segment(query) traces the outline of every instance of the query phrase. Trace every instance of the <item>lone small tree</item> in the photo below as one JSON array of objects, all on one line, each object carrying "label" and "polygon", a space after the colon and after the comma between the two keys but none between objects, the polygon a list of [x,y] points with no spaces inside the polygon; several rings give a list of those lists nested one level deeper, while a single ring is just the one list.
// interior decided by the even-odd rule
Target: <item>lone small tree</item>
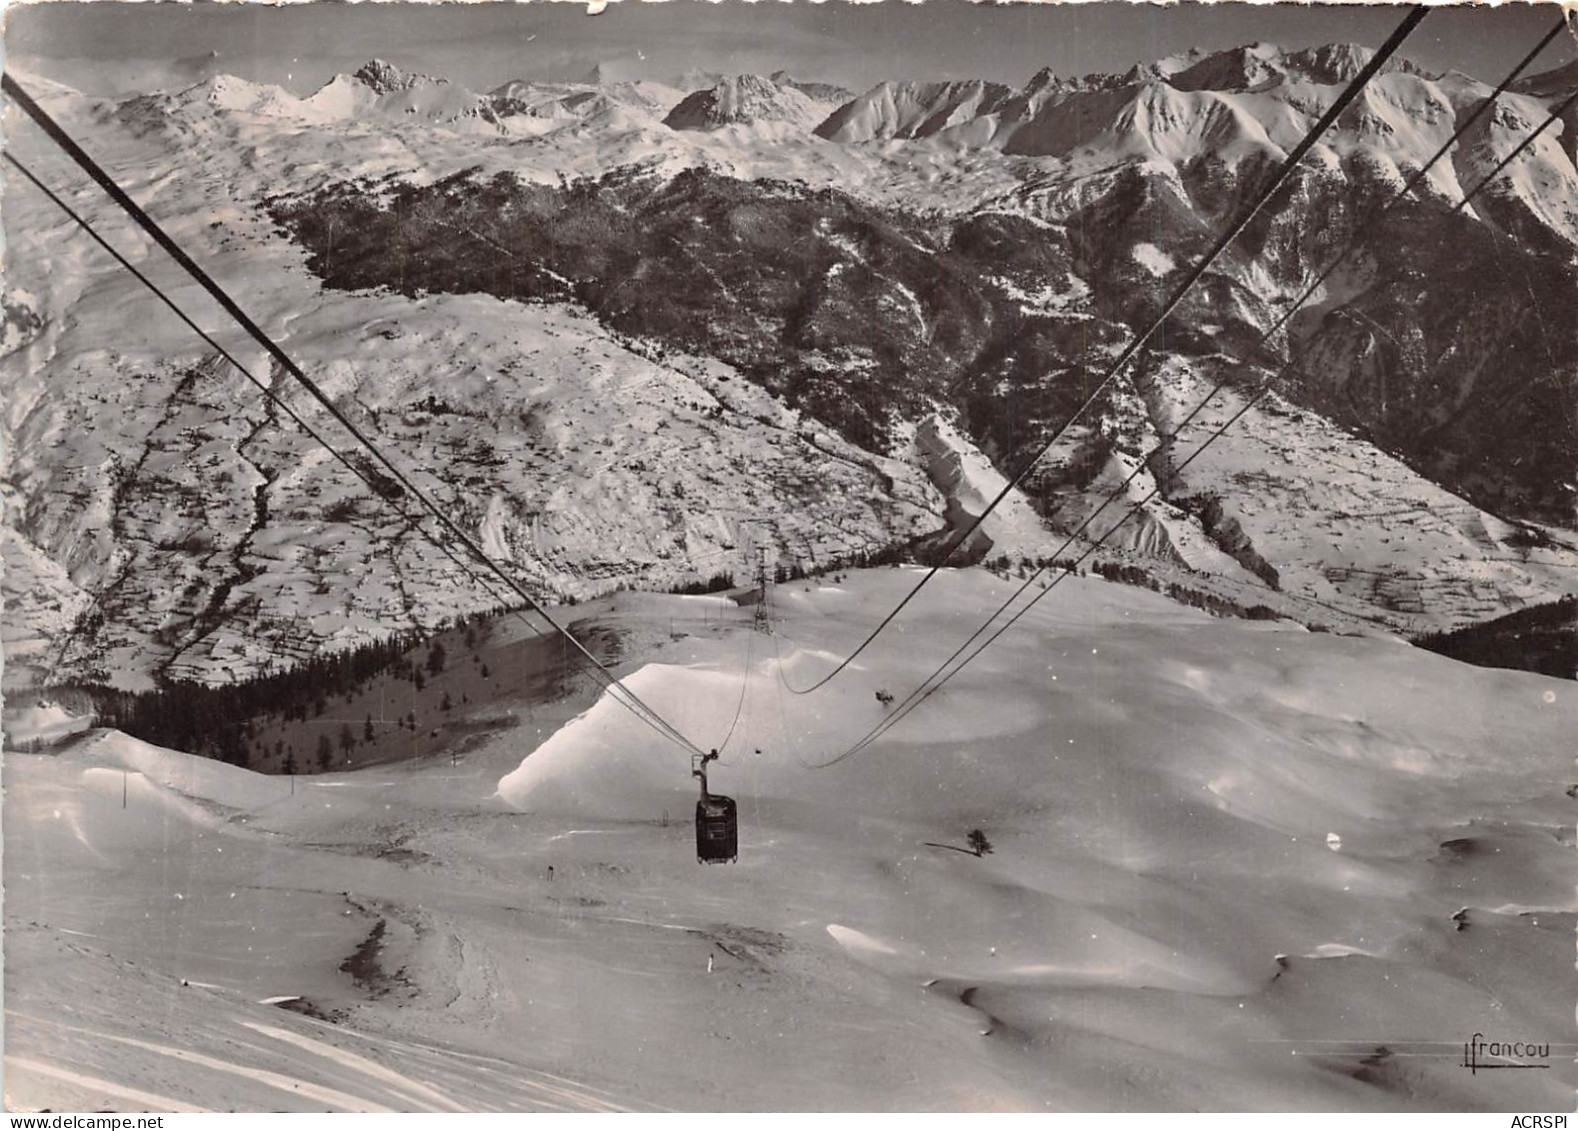
[{"label": "lone small tree", "polygon": [[327,770],[332,763],[333,755],[332,743],[327,733],[320,733],[316,749],[316,758],[321,770]]},{"label": "lone small tree", "polygon": [[444,669],[446,661],[446,652],[441,642],[434,640],[427,661],[428,672],[433,675],[441,673]]},{"label": "lone small tree", "polygon": [[372,717],[369,712],[365,718],[363,737],[366,742],[371,743],[375,737],[375,731]]},{"label": "lone small tree", "polygon": [[342,751],[348,755],[355,747],[357,742],[355,734],[348,723],[342,725],[339,737],[339,745]]}]

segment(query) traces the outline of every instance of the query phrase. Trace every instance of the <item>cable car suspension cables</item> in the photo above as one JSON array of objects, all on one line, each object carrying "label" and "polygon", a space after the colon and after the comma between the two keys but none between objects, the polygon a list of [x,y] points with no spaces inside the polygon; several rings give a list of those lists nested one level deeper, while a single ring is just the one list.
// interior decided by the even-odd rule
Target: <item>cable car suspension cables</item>
[{"label": "cable car suspension cables", "polygon": [[510,599],[498,591],[489,580],[442,541],[433,538],[421,529],[421,516],[408,511],[396,501],[402,494],[390,491],[388,481],[366,466],[350,459],[330,442],[270,385],[262,381],[221,344],[189,317],[173,299],[102,236],[87,219],[77,212],[11,152],[2,155],[30,182],[74,222],[122,267],[149,290],[187,326],[311,438],[369,487],[375,499],[393,510],[408,526],[427,540],[504,609],[510,611],[538,636],[549,635],[519,609],[510,609]]},{"label": "cable car suspension cables", "polygon": [[[1060,572],[1023,607],[951,670],[947,669],[1006,612],[1046,570],[1044,566],[1031,573],[1006,601],[962,644],[917,687],[890,714],[842,753],[810,768],[827,768],[864,750],[934,694],[1007,631],[1070,572],[1099,549],[1124,524],[1162,493],[1160,484],[1137,502],[1066,569]],[[1553,108],[1545,120],[1527,135],[1448,211],[1452,215],[1462,210],[1578,100],[1577,91]],[[1182,471],[1266,396],[1283,376],[1295,368],[1291,359],[1274,375],[1264,381],[1226,421],[1217,427],[1174,471]],[[1090,524],[1147,467],[1148,458],[1140,461],[1136,469],[1113,494],[1066,539],[1054,556],[1066,549]],[[1483,110],[1517,75],[1552,38],[1549,34],[1479,108]],[[1220,382],[1185,418],[1184,423],[1193,418],[1222,386]],[[1428,164],[1402,192],[1408,191],[1428,169]],[[1338,262],[1352,250],[1352,240],[1339,255]],[[1443,147],[1430,162],[1438,161],[1448,147]],[[1149,454],[1156,455],[1161,449],[1160,445]],[[1389,210],[1395,199],[1381,210]]]},{"label": "cable car suspension cables", "polygon": [[1305,136],[1286,156],[1274,175],[1187,274],[1143,331],[1134,337],[1074,413],[1039,448],[1006,483],[978,516],[959,534],[949,540],[934,563],[910,591],[848,656],[819,680],[806,688],[788,688],[796,694],[811,694],[839,675],[872,643],[974,533],[1012,491],[1016,489],[1081,416],[1090,409],[1163,324],[1197,282],[1259,213],[1328,128],[1348,107],[1427,14],[1427,6],[1415,6]]},{"label": "cable car suspension cables", "polygon": [[757,632],[753,629],[747,633],[747,641],[744,668],[742,672],[740,693],[735,712],[725,736],[714,749],[720,754],[725,750],[737,727],[742,715],[750,680],[752,648]]},{"label": "cable car suspension cables", "polygon": [[[372,490],[375,498],[389,507],[414,530],[421,519],[402,508],[394,496],[369,474],[368,470],[335,448],[271,386],[261,380],[188,316],[162,289],[126,258],[89,223],[10,151],[2,155],[30,182],[74,222],[121,266],[148,289],[202,340],[290,418],[301,429]],[[509,604],[495,589],[466,562],[441,543],[434,543],[450,560],[469,575],[492,597],[503,605]]]},{"label": "cable car suspension cables", "polygon": [[[429,512],[478,563],[495,576],[579,652],[611,696],[668,739],[695,754],[700,750],[605,668],[580,641],[557,623],[529,591],[489,556],[432,497],[420,488],[365,434],[235,302],[227,293],[166,234],[160,226],[20,87],[8,72],[0,76],[0,88],[171,257],[302,387],[374,458],[393,483],[378,493],[392,495],[394,483]],[[417,531],[435,545],[441,542],[420,526]],[[334,448],[318,434],[313,436],[327,448]],[[79,216],[76,222],[88,226]]]}]

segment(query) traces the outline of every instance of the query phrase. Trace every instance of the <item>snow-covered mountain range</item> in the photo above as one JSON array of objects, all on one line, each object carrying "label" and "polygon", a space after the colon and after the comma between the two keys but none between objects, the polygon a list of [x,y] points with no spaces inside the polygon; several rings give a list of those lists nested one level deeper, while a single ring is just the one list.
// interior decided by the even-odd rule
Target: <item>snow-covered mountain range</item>
[{"label": "snow-covered mountain range", "polygon": [[[230,77],[113,102],[21,75],[21,80],[323,386],[528,583],[557,598],[745,571],[757,545],[808,565],[917,539],[972,511],[1070,414],[1133,332],[1369,56],[1356,46],[1287,51],[1260,44],[1169,58],[1117,75],[1034,75],[1022,89],[986,82],[892,82],[857,95],[785,75],[697,75],[662,84],[612,72],[572,84],[515,80],[485,93],[374,61],[304,97]],[[1132,498],[1163,489],[1103,550],[1159,579],[1332,628],[1412,633],[1481,619],[1574,590],[1578,363],[1578,185],[1572,112],[1466,209],[1452,207],[1574,88],[1571,65],[1522,80],[1279,334],[1259,337],[1365,219],[1491,89],[1477,78],[1390,64],[1180,309],[1134,370],[1114,384],[987,528],[992,558],[1045,556],[1140,463]],[[5,196],[4,537],[8,680],[226,678],[312,651],[493,603],[400,517],[377,503],[30,188],[11,179]],[[13,111],[7,143],[279,389],[285,380]],[[1288,377],[1200,459],[1178,466],[1260,381],[1292,361]],[[1214,382],[1227,386],[1188,426],[1177,423]]]}]

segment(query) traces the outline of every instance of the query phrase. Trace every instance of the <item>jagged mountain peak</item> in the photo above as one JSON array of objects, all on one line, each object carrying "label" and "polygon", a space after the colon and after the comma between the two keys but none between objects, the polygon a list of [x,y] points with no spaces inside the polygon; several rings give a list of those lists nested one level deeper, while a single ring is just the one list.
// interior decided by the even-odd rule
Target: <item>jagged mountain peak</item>
[{"label": "jagged mountain peak", "polygon": [[302,102],[313,116],[337,120],[363,120],[371,116],[399,121],[419,121],[467,132],[497,133],[499,125],[493,99],[439,77],[405,71],[393,64],[375,58],[351,74],[340,73]]},{"label": "jagged mountain peak", "polygon": [[[1373,49],[1355,43],[1334,43],[1295,51],[1283,55],[1283,63],[1288,70],[1299,73],[1316,83],[1330,85],[1351,82],[1376,55]],[[1395,56],[1381,68],[1381,74],[1398,73],[1426,76],[1426,72],[1408,59]]]},{"label": "jagged mountain peak", "polygon": [[1043,67],[1034,74],[1026,85],[1022,93],[1028,97],[1032,97],[1045,91],[1062,85],[1062,81],[1056,73],[1049,67]]},{"label": "jagged mountain peak", "polygon": [[[1355,43],[1335,43],[1288,51],[1272,43],[1257,42],[1203,55],[1190,65],[1163,76],[1173,85],[1182,90],[1210,90],[1226,92],[1258,89],[1292,79],[1301,79],[1319,85],[1331,85],[1350,82],[1375,56],[1373,49]],[[1409,60],[1395,57],[1382,66],[1381,74],[1398,73],[1425,75],[1424,71]]]},{"label": "jagged mountain peak", "polygon": [[743,74],[725,79],[710,88],[694,92],[678,103],[664,119],[665,124],[675,130],[709,130],[731,125],[776,122],[787,122],[811,131],[825,117],[825,108],[793,86],[783,85],[759,75]]},{"label": "jagged mountain peak", "polygon": [[1192,65],[1167,76],[1167,80],[1177,89],[1189,91],[1200,90],[1228,91],[1256,89],[1282,80],[1286,77],[1281,49],[1267,43],[1253,43],[1207,54]]},{"label": "jagged mountain peak", "polygon": [[404,71],[400,67],[381,59],[373,58],[350,76],[380,95],[385,95],[411,89],[416,86],[429,84],[448,85],[448,79]]},{"label": "jagged mountain peak", "polygon": [[754,94],[769,95],[780,89],[779,84],[771,79],[757,74],[744,73],[730,77],[725,77],[708,89],[717,90],[730,90]]}]

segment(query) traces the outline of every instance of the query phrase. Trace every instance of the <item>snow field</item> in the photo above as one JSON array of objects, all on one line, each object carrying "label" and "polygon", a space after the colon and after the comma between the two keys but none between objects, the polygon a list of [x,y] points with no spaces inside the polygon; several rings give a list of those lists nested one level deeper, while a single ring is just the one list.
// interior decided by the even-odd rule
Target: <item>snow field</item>
[{"label": "snow field", "polygon": [[[1565,748],[1578,697],[1565,682],[1467,667],[1393,643],[1207,617],[1140,590],[1071,578],[928,703],[861,755],[814,770],[882,717],[877,688],[903,697],[1009,590],[983,571],[945,571],[847,673],[817,696],[793,696],[778,677],[801,687],[830,668],[918,575],[893,568],[777,587],[773,639],[675,598],[676,634],[630,672],[629,686],[703,745],[721,741],[745,690],[740,721],[710,784],[740,802],[741,861],[732,867],[695,864],[688,759],[605,698],[562,724],[542,710],[452,763],[441,757],[286,782],[101,735],[57,755],[7,758],[8,1084],[12,1106],[137,1106],[143,1094],[197,1106],[412,1108],[608,1103],[684,1107],[1498,1108],[1557,1102],[1569,1072],[1465,1075],[1438,1046],[1476,1030],[1560,1035],[1571,928]],[[669,599],[645,596],[599,616],[663,621]],[[963,847],[969,829],[982,828],[995,851],[980,858],[927,843]],[[301,996],[335,1025],[257,1002]],[[394,1086],[388,1071],[431,1086],[437,1095]]]}]

